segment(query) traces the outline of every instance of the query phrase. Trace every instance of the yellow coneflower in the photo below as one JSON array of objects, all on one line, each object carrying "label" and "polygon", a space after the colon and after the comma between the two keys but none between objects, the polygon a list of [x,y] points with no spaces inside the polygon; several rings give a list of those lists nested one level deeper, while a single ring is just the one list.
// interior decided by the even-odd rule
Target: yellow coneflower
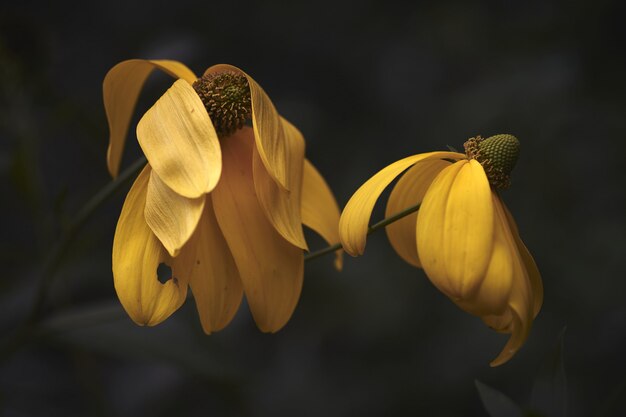
[{"label": "yellow coneflower", "polygon": [[510,173],[517,159],[520,142],[512,135],[497,135],[486,139],[472,138],[465,143],[466,154],[454,152],[433,152],[411,156],[385,167],[360,187],[347,204],[340,218],[340,238],[345,251],[354,256],[361,255],[365,247],[368,223],[374,206],[382,191],[397,177],[404,172],[389,197],[386,214],[391,215],[421,203],[418,211],[388,226],[386,230],[389,240],[396,251],[406,262],[423,269],[433,284],[466,312],[481,317],[486,324],[497,331],[511,334],[508,343],[491,365],[496,366],[508,361],[522,345],[527,337],[534,318],[540,310],[543,297],[541,278],[535,262],[519,236],[518,230],[513,218],[498,195],[498,189],[508,187]]},{"label": "yellow coneflower", "polygon": [[[332,193],[321,175],[305,157],[305,143],[302,134],[279,114],[262,88],[248,75],[236,67],[221,64],[210,67],[199,79],[181,62],[162,60],[130,60],[119,63],[107,73],[103,86],[104,102],[110,129],[110,140],[107,158],[110,173],[115,177],[118,173],[126,136],[139,94],[146,79],[154,69],[159,69],[178,79],[143,116],[137,125],[137,138],[148,162],[134,183],[124,203],[115,234],[112,260],[115,287],[120,301],[132,320],[141,325],[154,325],[164,320],[183,304],[190,285],[195,299],[203,329],[207,334],[221,329],[233,318],[245,292],[254,320],[263,332],[276,332],[290,319],[300,295],[303,278],[303,251],[307,248],[301,224],[311,227],[330,243],[338,242],[337,227],[339,211]],[[172,277],[163,284],[158,280],[157,270],[162,263],[171,267]],[[338,252],[335,266],[341,268],[341,256]]]}]

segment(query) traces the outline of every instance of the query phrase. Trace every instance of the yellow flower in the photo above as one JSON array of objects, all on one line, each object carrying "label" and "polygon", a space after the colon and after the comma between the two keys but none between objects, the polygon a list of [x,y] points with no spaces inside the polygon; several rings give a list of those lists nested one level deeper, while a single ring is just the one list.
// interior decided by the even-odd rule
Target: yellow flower
[{"label": "yellow flower", "polygon": [[420,210],[386,227],[386,231],[392,246],[404,260],[424,271],[435,286],[466,312],[481,317],[486,324],[497,331],[511,334],[508,343],[491,365],[496,366],[508,361],[526,340],[533,320],[541,307],[543,295],[541,278],[535,262],[520,238],[513,218],[498,195],[497,189],[508,187],[509,174],[515,163],[519,146],[517,139],[510,135],[498,135],[487,139],[473,138],[465,143],[466,155],[455,152],[434,152],[410,156],[385,167],[359,188],[347,204],[341,216],[339,233],[344,250],[354,256],[361,255],[365,247],[368,224],[373,207],[383,190],[397,177],[404,172],[391,193],[386,208],[387,217],[420,203]]},{"label": "yellow flower", "polygon": [[[119,63],[107,73],[103,86],[104,102],[110,129],[110,140],[107,158],[110,174],[116,176],[133,111],[144,82],[155,68],[178,79],[142,117],[137,126],[137,138],[148,162],[128,193],[115,232],[112,260],[115,287],[120,301],[132,320],[141,325],[154,325],[164,320],[182,305],[191,286],[204,332],[209,333],[222,329],[233,317],[245,293],[254,319],[262,331],[275,332],[285,325],[297,304],[303,281],[303,250],[307,249],[301,224],[309,226],[330,243],[338,242],[337,228],[339,209],[324,179],[305,157],[305,142],[301,133],[278,114],[268,96],[252,78],[236,67],[225,65],[211,66],[199,80],[183,63],[163,60],[130,60]],[[172,277],[164,283],[159,282],[156,271],[162,263],[171,266]],[[341,268],[341,256],[338,252],[335,266]],[[249,118],[253,127],[244,125]]]}]

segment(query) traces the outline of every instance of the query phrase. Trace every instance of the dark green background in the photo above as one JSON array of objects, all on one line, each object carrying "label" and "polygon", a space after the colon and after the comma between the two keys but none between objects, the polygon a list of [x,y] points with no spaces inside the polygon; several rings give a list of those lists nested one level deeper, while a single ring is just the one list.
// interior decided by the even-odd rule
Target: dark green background
[{"label": "dark green background", "polygon": [[[394,253],[382,232],[370,237],[364,257],[346,260],[342,274],[333,270],[331,256],[307,264],[302,298],[290,323],[276,335],[264,335],[255,328],[245,304],[229,328],[209,337],[202,333],[192,300],[165,323],[155,328],[139,328],[120,312],[112,284],[110,252],[115,225],[127,187],[101,208],[79,233],[62,263],[47,299],[43,332],[0,357],[0,414],[8,416],[135,416],[204,415],[299,416],[396,415],[457,416],[486,415],[474,385],[475,378],[508,394],[515,402],[528,407],[532,384],[545,357],[552,352],[563,327],[569,416],[620,416],[626,413],[623,401],[611,404],[610,395],[624,391],[626,331],[624,156],[626,152],[625,3],[618,1],[497,1],[481,2],[271,1],[248,3],[221,1],[42,3],[24,0],[0,5],[0,248],[0,328],[3,345],[11,339],[30,308],[43,257],[84,202],[109,181],[105,163],[108,130],[102,104],[101,83],[108,68],[128,58],[180,59],[198,74],[214,63],[231,63],[247,71],[265,88],[281,113],[301,129],[307,139],[307,154],[331,184],[341,207],[364,180],[389,163],[414,153],[456,147],[475,134],[513,133],[522,140],[522,152],[510,189],[503,194],[544,277],[545,301],[526,346],[507,364],[495,369],[488,366],[507,340],[460,310],[434,288],[422,272],[407,265]],[[172,81],[165,76],[152,77],[136,113],[145,111]],[[123,163],[128,166],[140,153],[132,136]],[[90,316],[111,315],[112,320],[90,325]],[[323,247],[322,240],[310,234],[310,247]],[[373,219],[382,218],[382,204],[378,205]]]}]

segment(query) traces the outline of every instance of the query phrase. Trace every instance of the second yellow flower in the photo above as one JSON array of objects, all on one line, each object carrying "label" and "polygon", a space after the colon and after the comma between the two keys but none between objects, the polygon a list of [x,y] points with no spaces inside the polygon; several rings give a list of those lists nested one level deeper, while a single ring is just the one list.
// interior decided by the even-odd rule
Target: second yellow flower
[{"label": "second yellow flower", "polygon": [[[301,292],[303,276],[303,251],[307,248],[301,224],[309,225],[330,243],[337,242],[338,206],[324,179],[305,157],[305,143],[302,133],[278,114],[269,97],[254,80],[238,68],[227,65],[214,65],[199,79],[183,64],[173,61],[130,60],[120,63],[109,71],[103,85],[104,102],[111,132],[107,164],[112,175],[117,175],[131,117],[144,82],[155,68],[179,78],[142,118],[137,127],[137,139],[149,162],[130,189],[119,219],[113,246],[113,275],[118,297],[131,318],[138,324],[154,325],[164,320],[185,301],[188,285],[192,289],[203,328],[208,333],[222,329],[232,319],[245,293],[255,321],[262,331],[273,332],[283,327],[293,313]],[[163,263],[172,268],[172,278],[163,283],[158,281],[156,270]],[[341,257],[338,253],[335,266],[341,268]],[[252,126],[245,126],[249,118]]]}]

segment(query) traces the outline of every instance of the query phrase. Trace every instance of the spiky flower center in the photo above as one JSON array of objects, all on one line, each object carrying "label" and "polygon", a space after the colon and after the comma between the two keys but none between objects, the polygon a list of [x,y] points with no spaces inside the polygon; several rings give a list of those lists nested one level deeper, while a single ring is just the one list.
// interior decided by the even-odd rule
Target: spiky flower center
[{"label": "spiky flower center", "polygon": [[510,175],[515,165],[518,158],[520,146],[518,139],[515,136],[507,134],[498,134],[485,139],[479,136],[470,139],[464,143],[465,152],[468,158],[477,160],[484,168],[490,183],[494,187],[500,189],[508,188],[510,185]]},{"label": "spiky flower center", "polygon": [[216,131],[220,138],[228,136],[244,126],[245,122],[251,118],[251,99],[249,85],[247,79],[243,74],[232,71],[224,71],[224,72],[205,74],[193,83],[193,87],[203,102]]}]

